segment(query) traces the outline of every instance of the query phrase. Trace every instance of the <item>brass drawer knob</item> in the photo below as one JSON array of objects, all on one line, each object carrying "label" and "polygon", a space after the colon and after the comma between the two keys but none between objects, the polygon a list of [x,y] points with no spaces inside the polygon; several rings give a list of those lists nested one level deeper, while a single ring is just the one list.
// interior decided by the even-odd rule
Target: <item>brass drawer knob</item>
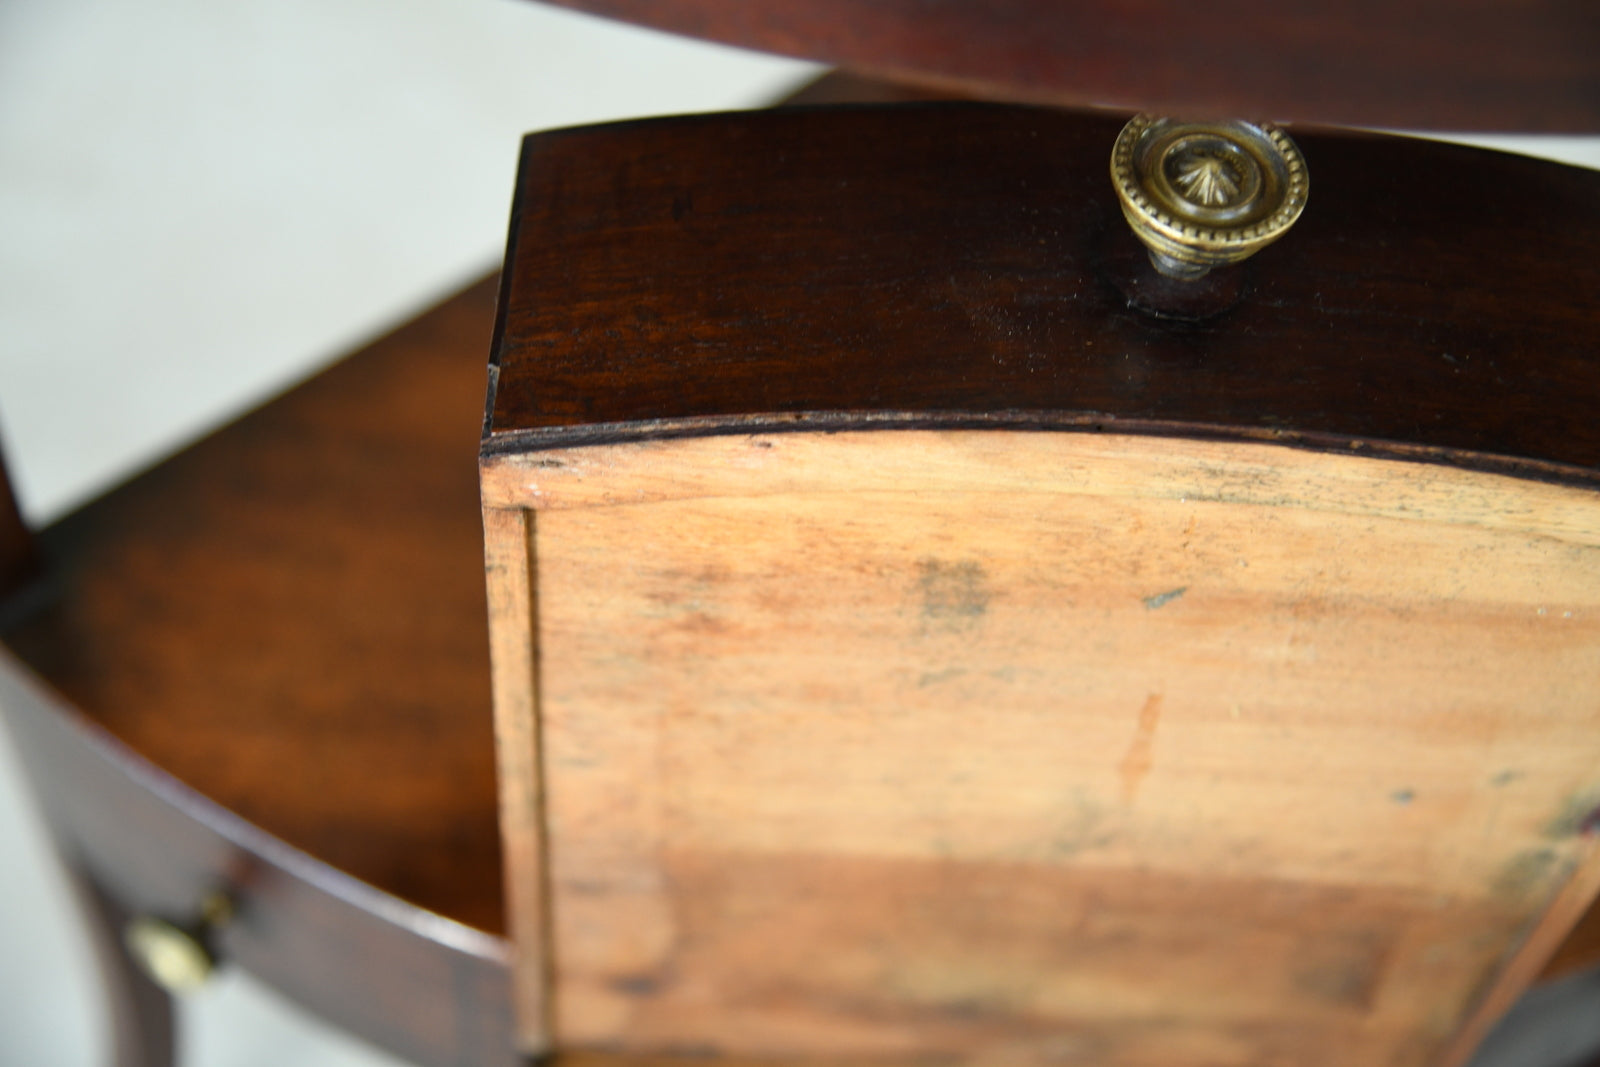
[{"label": "brass drawer knob", "polygon": [[212,894],[202,904],[198,920],[194,924],[183,925],[152,915],[137,916],[128,921],[123,932],[124,942],[131,956],[152,981],[170,993],[177,994],[192,992],[205,984],[217,968],[218,961],[210,946],[212,935],[231,918],[231,904],[222,894]]},{"label": "brass drawer knob", "polygon": [[1301,214],[1307,199],[1308,177],[1304,159],[1290,138],[1271,123],[1189,122],[1139,114],[1125,126],[1117,140],[1111,157],[1111,175],[1125,216],[1159,272],[1178,279],[1197,279],[1213,268],[1239,262],[1282,236]]}]

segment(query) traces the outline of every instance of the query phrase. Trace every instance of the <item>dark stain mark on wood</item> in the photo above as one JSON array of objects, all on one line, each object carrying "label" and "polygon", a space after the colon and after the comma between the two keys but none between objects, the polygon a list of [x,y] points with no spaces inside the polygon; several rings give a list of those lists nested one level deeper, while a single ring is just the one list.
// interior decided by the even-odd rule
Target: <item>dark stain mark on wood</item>
[{"label": "dark stain mark on wood", "polygon": [[658,992],[661,986],[660,981],[653,975],[645,974],[641,975],[622,975],[612,978],[608,983],[609,987],[618,992],[631,996],[650,996]]},{"label": "dark stain mark on wood", "polygon": [[1555,876],[1559,858],[1555,850],[1548,848],[1530,848],[1517,853],[1500,868],[1492,886],[1497,895],[1514,899],[1523,898],[1548,883]]},{"label": "dark stain mark on wood", "polygon": [[1416,796],[1415,791],[1409,788],[1405,788],[1394,791],[1391,795],[1391,799],[1396,803],[1402,805],[1408,805],[1414,801]]},{"label": "dark stain mark on wood", "polygon": [[926,672],[919,676],[917,683],[919,688],[926,688],[956,679],[968,673],[965,668],[953,667],[942,670]]},{"label": "dark stain mark on wood", "polygon": [[1560,811],[1544,828],[1544,835],[1548,840],[1560,841],[1582,834],[1600,831],[1600,789],[1573,795],[1567,799]]},{"label": "dark stain mark on wood", "polygon": [[1149,610],[1156,610],[1181,597],[1187,592],[1186,585],[1142,599],[1144,606]]},{"label": "dark stain mark on wood", "polygon": [[1104,810],[1085,790],[1073,790],[1070,806],[1063,811],[1063,817],[1049,845],[1049,856],[1057,859],[1073,856],[1086,849],[1101,848],[1110,844],[1116,836],[1115,828],[1105,826]]},{"label": "dark stain mark on wood", "polygon": [[1306,954],[1292,974],[1292,980],[1299,991],[1316,1002],[1347,1008],[1365,1009],[1371,1007],[1384,967],[1389,942],[1381,933],[1368,930],[1338,934],[1307,947]]},{"label": "dark stain mark on wood", "polygon": [[949,629],[969,629],[986,613],[990,597],[983,568],[979,562],[970,560],[949,562],[932,559],[919,561],[917,585],[921,600],[921,615],[924,622]]},{"label": "dark stain mark on wood", "polygon": [[1135,799],[1140,785],[1153,765],[1153,745],[1161,713],[1162,694],[1149,694],[1140,712],[1134,736],[1120,767],[1122,783],[1123,800],[1130,804]]}]

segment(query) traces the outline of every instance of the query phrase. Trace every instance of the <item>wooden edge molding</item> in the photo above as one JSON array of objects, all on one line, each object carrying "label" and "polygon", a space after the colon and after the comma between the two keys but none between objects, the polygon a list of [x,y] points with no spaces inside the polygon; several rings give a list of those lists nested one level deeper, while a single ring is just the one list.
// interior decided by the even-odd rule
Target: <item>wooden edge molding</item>
[{"label": "wooden edge molding", "polygon": [[[1588,544],[1600,543],[1594,495],[1588,490],[1439,465],[1309,451],[1264,444],[1117,434],[910,430],[897,433],[868,432],[761,434],[657,440],[484,457],[481,485],[486,508],[530,507],[539,510],[639,504],[700,497],[755,496],[893,486],[915,471],[923,492],[941,483],[969,488],[976,478],[998,490],[1109,495],[1142,495],[1324,509],[1426,521],[1478,524]],[[1059,473],[1046,484],[1035,484],[1029,472],[1051,462]]]},{"label": "wooden edge molding", "polygon": [[[492,457],[698,437],[921,430],[926,431],[997,431],[1142,436],[1260,444],[1347,455],[1434,464],[1539,481],[1600,489],[1600,470],[1562,461],[1503,455],[1435,445],[1312,431],[1255,428],[1250,426],[1124,418],[1093,412],[1020,412],[975,413],[825,412],[674,419],[500,432],[486,430],[480,446],[480,459],[487,463]],[[491,366],[490,403],[500,368]]]},{"label": "wooden edge molding", "polygon": [[1582,851],[1570,876],[1558,890],[1538,921],[1516,948],[1468,1019],[1457,1032],[1439,1062],[1439,1067],[1464,1067],[1494,1026],[1529,986],[1539,978],[1542,971],[1600,894],[1600,841],[1592,833],[1584,835],[1581,846]]},{"label": "wooden edge molding", "polygon": [[516,505],[484,508],[487,589],[489,600],[491,664],[508,920],[515,952],[513,961],[519,1049],[532,1055],[547,1052],[551,1045],[551,981],[544,853],[545,841],[538,700],[536,631],[537,615],[532,512]]}]

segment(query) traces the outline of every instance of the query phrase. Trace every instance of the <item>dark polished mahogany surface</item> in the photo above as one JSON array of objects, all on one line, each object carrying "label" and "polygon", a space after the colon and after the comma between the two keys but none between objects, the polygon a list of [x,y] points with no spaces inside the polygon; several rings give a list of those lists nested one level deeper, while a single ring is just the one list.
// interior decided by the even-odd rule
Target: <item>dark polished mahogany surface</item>
[{"label": "dark polished mahogany surface", "polygon": [[1191,114],[1442,130],[1600,131],[1600,7],[1586,0],[1345,0],[1336,4],[1318,0],[1210,0],[822,0],[553,0],[563,6],[706,39],[960,89],[991,98],[1077,106],[1102,106]]},{"label": "dark polished mahogany surface", "polygon": [[503,930],[481,534],[475,463],[494,290],[487,281],[39,534],[51,581],[43,607],[6,627],[3,641],[77,707],[155,765],[262,829],[371,885],[485,931]]},{"label": "dark polished mahogany surface", "polygon": [[[118,1067],[170,1067],[173,1041],[169,1004],[118,949],[123,921],[138,913],[187,922],[204,894],[223,891],[232,902],[232,917],[212,941],[225,966],[242,968],[340,1028],[425,1067],[513,1067],[508,947],[502,940],[457,926],[401,903],[272,838],[123,749],[114,739],[17,677],[8,658],[0,667],[0,690],[9,734],[18,745],[62,860],[102,925],[92,926],[112,1001]],[[286,803],[282,795],[258,798],[258,810]],[[358,758],[345,774],[360,777]]]},{"label": "dark polished mahogany surface", "polygon": [[670,433],[900,425],[1029,426],[1234,436],[1416,457],[1584,482],[1600,467],[1600,426],[1590,415],[1599,388],[1600,174],[1481,150],[1390,138],[1299,132],[1311,176],[1309,207],[1289,235],[1230,274],[1217,272],[1192,291],[1156,276],[1122,220],[1106,170],[1120,121],[1018,106],[944,104],[671,119],[534,136],[527,141],[497,351],[501,369],[487,447]]},{"label": "dark polished mahogany surface", "polygon": [[[45,580],[10,601],[0,637],[58,695],[35,696],[8,658],[0,663],[4,710],[64,862],[108,915],[145,911],[183,921],[206,893],[220,889],[234,898],[236,915],[220,936],[221,955],[338,1026],[422,1065],[496,1067],[514,1062],[504,922],[476,462],[496,282],[489,278],[39,534]],[[159,1011],[119,1032],[127,1054],[160,1045]],[[139,988],[110,967],[114,991]]]}]

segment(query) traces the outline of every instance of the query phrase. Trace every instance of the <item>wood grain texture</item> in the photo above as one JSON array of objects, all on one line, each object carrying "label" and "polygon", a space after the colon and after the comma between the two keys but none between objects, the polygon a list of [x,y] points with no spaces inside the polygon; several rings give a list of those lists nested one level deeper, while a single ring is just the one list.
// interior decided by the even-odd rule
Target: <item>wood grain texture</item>
[{"label": "wood grain texture", "polygon": [[[1591,492],[1498,476],[1233,443],[1062,434],[926,431],[657,441],[496,459],[486,484],[492,500],[518,486],[538,513],[539,627],[558,1043],[575,1047],[771,1056],[1091,1057],[1106,1064],[1432,1063],[1504,1005],[1487,991],[1525,983],[1593,894],[1597,852],[1579,825],[1600,798],[1593,681],[1600,668],[1600,511]],[[1537,938],[1528,935],[1576,870],[1585,874]]]},{"label": "wood grain texture", "polygon": [[1403,5],[1361,0],[1332,5],[1303,0],[1264,4],[1241,0],[1216,0],[1212,3],[1020,0],[739,0],[554,0],[563,6],[692,36],[874,72],[891,80],[931,83],[993,98],[1079,107],[1108,106],[1166,113],[1264,117],[1341,124],[1448,130],[1594,131],[1600,124],[1600,13],[1580,0],[1538,0],[1513,4],[1484,0],[1417,0]]},{"label": "wood grain texture", "polygon": [[1287,237],[1246,263],[1236,306],[1198,322],[1152,316],[1132,306],[1151,271],[1120,216],[1106,171],[1118,120],[1021,108],[945,104],[677,119],[532,136],[525,145],[488,447],[681,432],[862,425],[1063,426],[1221,434],[1477,462],[1589,479],[1600,464],[1600,433],[1586,406],[1600,390],[1596,302],[1581,295],[1600,291],[1600,174],[1496,153],[1396,139],[1300,134],[1313,188],[1303,220]]}]

